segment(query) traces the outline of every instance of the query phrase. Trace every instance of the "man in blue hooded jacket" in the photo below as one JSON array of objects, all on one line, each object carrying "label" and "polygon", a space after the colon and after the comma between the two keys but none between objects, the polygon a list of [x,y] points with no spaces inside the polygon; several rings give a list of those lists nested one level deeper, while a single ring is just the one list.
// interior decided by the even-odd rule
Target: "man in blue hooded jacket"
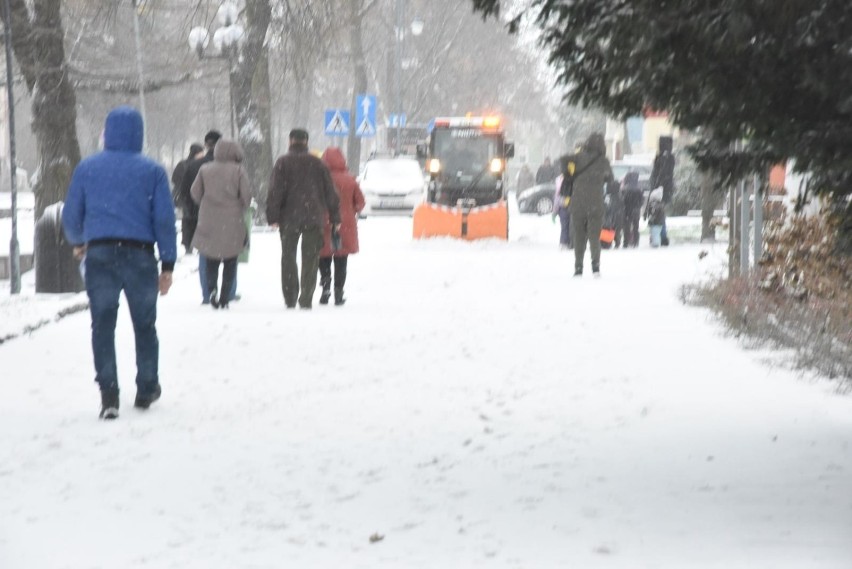
[{"label": "man in blue hooded jacket", "polygon": [[[119,395],[115,349],[115,330],[120,293],[124,290],[135,333],[137,374],[135,407],[146,410],[161,394],[158,373],[159,346],[156,330],[157,294],[165,295],[169,291],[177,251],[175,217],[167,174],[163,167],[141,154],[143,142],[143,122],[140,113],[132,107],[122,106],[111,111],[106,120],[104,135],[104,150],[81,161],[73,173],[62,215],[65,232],[77,255],[85,255],[85,278],[92,319],[92,342],[97,382],[100,386],[102,403],[100,419],[114,419],[118,417]],[[158,271],[155,244],[159,252],[162,268]]]}]

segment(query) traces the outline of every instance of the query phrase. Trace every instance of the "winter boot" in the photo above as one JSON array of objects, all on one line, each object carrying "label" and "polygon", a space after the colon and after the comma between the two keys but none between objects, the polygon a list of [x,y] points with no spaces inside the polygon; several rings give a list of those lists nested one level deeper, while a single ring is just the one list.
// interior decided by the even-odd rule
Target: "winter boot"
[{"label": "winter boot", "polygon": [[219,309],[220,303],[218,297],[218,290],[214,288],[211,290],[209,299],[211,306],[215,309]]},{"label": "winter boot", "polygon": [[320,282],[321,286],[321,294],[319,302],[322,305],[327,305],[331,296],[331,278],[322,278]]},{"label": "winter boot", "polygon": [[160,398],[162,391],[158,382],[150,393],[145,394],[137,391],[134,406],[139,409],[148,409],[152,403],[156,401]]},{"label": "winter boot", "polygon": [[99,416],[100,419],[111,420],[118,418],[119,414],[119,393],[118,389],[107,389],[101,391],[102,406]]},{"label": "winter boot", "polygon": [[346,300],[344,297],[344,292],[342,288],[334,288],[334,304],[337,306],[341,306],[345,304]]},{"label": "winter boot", "polygon": [[582,277],[583,273],[583,268],[581,267],[577,267],[576,269],[575,267],[574,277]]}]

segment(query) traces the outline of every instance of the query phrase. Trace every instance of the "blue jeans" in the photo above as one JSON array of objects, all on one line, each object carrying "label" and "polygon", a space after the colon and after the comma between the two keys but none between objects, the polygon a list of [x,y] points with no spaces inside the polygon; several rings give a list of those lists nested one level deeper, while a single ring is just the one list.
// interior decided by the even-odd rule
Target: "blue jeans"
[{"label": "blue jeans", "polygon": [[571,215],[567,208],[559,208],[558,213],[561,227],[560,238],[560,245],[569,246],[569,247],[573,245],[572,243],[570,227],[570,219]]},{"label": "blue jeans", "polygon": [[115,331],[120,294],[123,289],[127,301],[134,330],[137,372],[136,381],[138,392],[142,394],[150,394],[158,383],[158,365],[159,347],[155,324],[158,292],[158,267],[153,251],[111,244],[97,244],[88,249],[86,256],[86,290],[88,295],[92,320],[92,344],[96,374],[95,380],[102,390],[118,389],[115,342]]},{"label": "blue jeans", "polygon": [[[209,304],[210,293],[211,291],[208,285],[207,276],[207,266],[206,259],[203,255],[199,254],[199,273],[202,295],[202,304]],[[231,301],[235,300],[237,287],[237,271],[235,269],[233,282],[228,300]]]}]

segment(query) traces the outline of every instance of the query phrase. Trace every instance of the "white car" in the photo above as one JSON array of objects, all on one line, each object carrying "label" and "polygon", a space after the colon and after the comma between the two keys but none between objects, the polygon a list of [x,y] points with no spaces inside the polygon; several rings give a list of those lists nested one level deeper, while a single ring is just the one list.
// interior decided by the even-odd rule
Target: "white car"
[{"label": "white car", "polygon": [[426,186],[424,175],[419,163],[416,159],[408,157],[398,157],[394,158],[377,158],[369,160],[366,164],[358,180],[366,202],[364,215],[382,212],[397,212],[410,213],[424,198]]}]

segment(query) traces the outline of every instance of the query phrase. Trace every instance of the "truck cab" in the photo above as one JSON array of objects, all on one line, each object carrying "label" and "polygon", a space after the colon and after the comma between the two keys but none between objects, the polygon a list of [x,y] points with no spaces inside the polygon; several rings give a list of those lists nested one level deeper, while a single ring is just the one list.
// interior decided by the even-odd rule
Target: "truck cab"
[{"label": "truck cab", "polygon": [[483,117],[436,117],[426,147],[421,149],[421,155],[425,154],[426,167],[430,177],[427,198],[428,202],[449,206],[463,206],[472,207],[497,203],[505,197],[506,191],[505,175],[507,159],[513,155],[513,144],[505,142],[499,116]]},{"label": "truck cab", "polygon": [[424,160],[429,179],[425,203],[415,210],[414,237],[419,238],[437,236],[450,236],[472,239],[483,237],[508,238],[508,210],[505,199],[507,191],[506,174],[506,161],[514,155],[514,144],[505,141],[500,118],[496,116],[439,117],[434,119],[427,143],[418,146],[418,157]]}]

